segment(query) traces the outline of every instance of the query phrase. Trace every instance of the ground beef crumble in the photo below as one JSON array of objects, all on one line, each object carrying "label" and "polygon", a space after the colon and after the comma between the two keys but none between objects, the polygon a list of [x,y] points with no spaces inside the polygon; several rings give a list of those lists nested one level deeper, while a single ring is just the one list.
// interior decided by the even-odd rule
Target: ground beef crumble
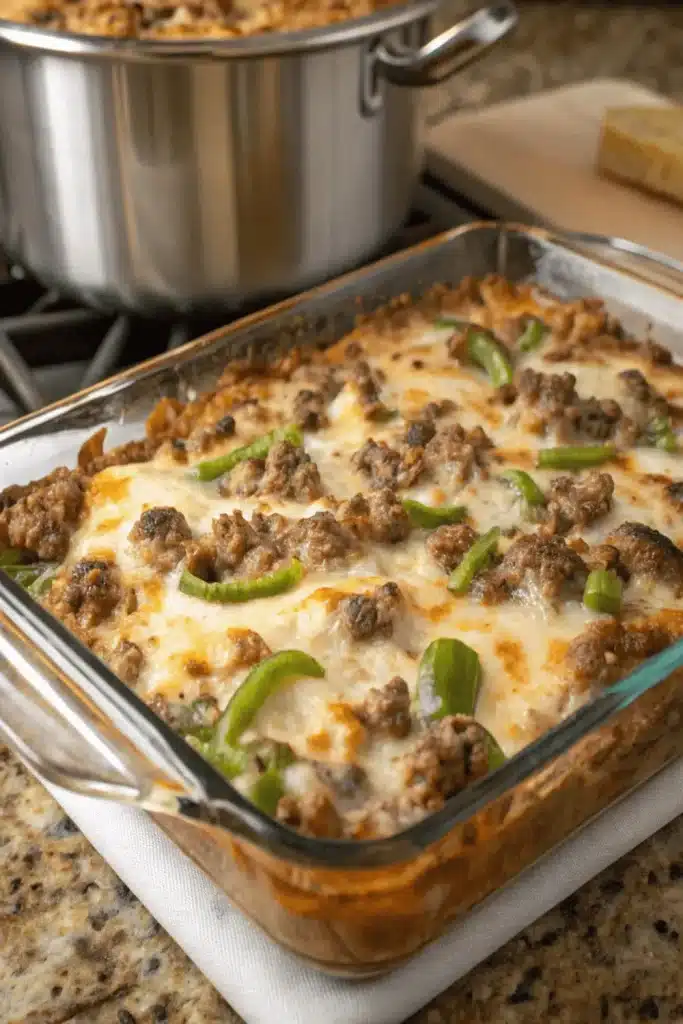
[{"label": "ground beef crumble", "polygon": [[593,471],[583,478],[579,479],[571,475],[564,475],[553,479],[549,485],[545,528],[551,533],[565,533],[574,528],[584,528],[608,514],[612,508],[614,492],[614,481],[610,474]]},{"label": "ground beef crumble", "polygon": [[540,421],[545,424],[552,422],[562,417],[566,408],[576,403],[578,398],[575,388],[576,378],[574,374],[567,372],[560,374],[545,374],[526,367],[518,376],[516,384],[519,401],[525,406],[537,413]]},{"label": "ground beef crumble", "polygon": [[469,526],[465,524],[455,524],[440,526],[430,534],[426,542],[427,550],[432,558],[447,572],[451,572],[460,562],[463,556],[475,542],[477,538],[476,532]]},{"label": "ground beef crumble", "polygon": [[362,641],[377,637],[389,638],[393,632],[395,619],[403,603],[403,597],[397,583],[389,582],[376,588],[370,595],[362,594],[352,594],[341,601],[339,608],[340,620],[344,628],[353,640]]},{"label": "ground beef crumble", "polygon": [[604,619],[590,624],[585,631],[573,640],[568,649],[565,660],[566,671],[570,682],[579,694],[593,687],[601,687],[614,683],[634,669],[639,662],[660,652],[672,642],[672,638],[667,630],[656,624],[626,625],[615,619]]},{"label": "ground beef crumble", "polygon": [[313,501],[322,495],[323,489],[318,468],[302,447],[295,446],[285,440],[272,446],[265,461],[264,472],[259,489],[261,494],[270,494],[302,502]]},{"label": "ground beef crumble", "polygon": [[246,459],[235,466],[231,471],[221,478],[218,485],[219,493],[227,497],[251,497],[259,492],[265,468],[265,459]]},{"label": "ground beef crumble", "polygon": [[370,438],[352,458],[353,467],[370,478],[371,488],[378,489],[390,487],[405,488],[412,486],[421,476],[425,466],[423,449],[417,446],[402,445],[399,449],[391,448],[385,441],[376,442]]},{"label": "ground beef crumble", "polygon": [[424,448],[435,435],[437,429],[436,420],[455,410],[456,406],[452,400],[446,399],[437,402],[429,402],[420,412],[416,419],[410,421],[401,442],[410,447]]},{"label": "ground beef crumble", "polygon": [[613,546],[608,544],[600,544],[591,548],[585,545],[585,551],[578,550],[586,564],[591,571],[599,569],[606,570],[612,570],[618,574],[623,580],[628,580],[629,574],[627,569],[621,562],[618,549]]},{"label": "ground beef crumble", "polygon": [[99,625],[111,616],[114,611],[124,598],[125,592],[118,567],[112,562],[101,560],[84,559],[76,563],[65,578],[55,581],[46,599],[46,604],[54,614],[68,625],[78,627],[79,631],[87,631]]},{"label": "ground beef crumble", "polygon": [[320,511],[310,517],[294,522],[283,537],[283,545],[288,554],[299,559],[310,569],[325,569],[342,564],[355,547],[355,539],[335,517],[330,511]]},{"label": "ground beef crumble", "polygon": [[406,786],[405,792],[399,797],[400,803],[409,807],[416,807],[425,812],[432,812],[442,807],[445,801],[488,773],[488,752],[486,732],[471,716],[455,715],[446,717],[432,724],[418,740],[412,750],[401,759]]},{"label": "ground beef crumble", "polygon": [[373,370],[365,360],[359,360],[352,367],[349,373],[349,380],[357,395],[362,408],[365,419],[370,420],[386,420],[392,413],[380,398],[382,381],[379,374]]},{"label": "ground beef crumble", "polygon": [[256,512],[249,522],[239,510],[229,514],[223,514],[212,522],[212,536],[200,538],[197,543],[188,545],[186,568],[195,575],[207,581],[220,580],[225,573],[254,577],[271,571],[283,561],[296,557],[309,569],[325,569],[341,565],[356,546],[355,538],[342,526],[330,511],[321,511],[300,520],[291,520],[278,514],[264,515]]},{"label": "ground beef crumble", "polygon": [[78,524],[84,507],[84,496],[87,480],[80,472],[59,468],[49,475],[24,487],[11,487],[0,493],[0,543],[33,552],[39,559],[61,561],[67,553],[71,536]]},{"label": "ground beef crumble", "polygon": [[577,596],[582,592],[587,576],[587,567],[579,554],[566,544],[562,537],[547,537],[540,534],[527,534],[518,538],[510,547],[498,566],[481,574],[474,582],[474,592],[486,603],[496,603],[505,600],[519,590],[531,584],[538,588],[543,597],[554,601],[564,594]]},{"label": "ground beef crumble", "polygon": [[395,676],[381,688],[372,687],[362,703],[353,706],[354,713],[363,724],[369,733],[386,734],[395,738],[404,738],[411,730],[410,694],[407,684],[401,677]]},{"label": "ground beef crumble", "polygon": [[411,531],[410,519],[402,504],[390,488],[370,492],[367,498],[360,494],[340,504],[337,514],[339,521],[348,531],[361,540],[371,540],[380,543],[396,544],[405,539]]},{"label": "ground beef crumble", "polygon": [[647,380],[640,370],[634,368],[622,371],[618,375],[618,380],[627,395],[634,399],[643,406],[646,411],[652,415],[667,415],[669,411],[669,403]]},{"label": "ground beef crumble", "polygon": [[606,538],[606,542],[617,549],[622,563],[630,574],[647,578],[670,585],[680,592],[683,588],[683,552],[664,534],[642,523],[626,522]]},{"label": "ground beef crumble", "polygon": [[324,426],[327,420],[325,411],[327,403],[326,397],[321,390],[303,389],[296,394],[293,404],[293,422],[305,430],[317,430]]},{"label": "ground beef crumble", "polygon": [[299,502],[312,502],[323,494],[323,486],[317,466],[303,448],[282,440],[271,447],[266,459],[247,459],[237,464],[219,483],[219,491],[223,496],[251,497],[257,494],[277,496]]},{"label": "ground beef crumble", "polygon": [[145,563],[163,573],[172,570],[184,558],[187,542],[192,536],[190,528],[183,514],[173,507],[163,506],[145,510],[134,525],[129,535],[129,540],[134,544]]},{"label": "ground beef crumble", "polygon": [[558,441],[567,442],[577,438],[598,442],[612,439],[618,444],[626,446],[634,443],[638,435],[638,427],[623,412],[619,404],[611,399],[581,398],[576,391],[576,377],[573,373],[547,374],[526,367],[519,375],[516,382],[519,405],[525,410],[528,424],[533,431],[540,432],[552,426],[556,430]]},{"label": "ground beef crumble", "polygon": [[428,443],[424,450],[424,459],[426,464],[433,473],[438,476],[442,473],[449,477],[453,477],[459,482],[467,482],[476,471],[485,476],[486,452],[493,447],[493,443],[483,429],[479,426],[467,431],[457,423],[443,426]]}]

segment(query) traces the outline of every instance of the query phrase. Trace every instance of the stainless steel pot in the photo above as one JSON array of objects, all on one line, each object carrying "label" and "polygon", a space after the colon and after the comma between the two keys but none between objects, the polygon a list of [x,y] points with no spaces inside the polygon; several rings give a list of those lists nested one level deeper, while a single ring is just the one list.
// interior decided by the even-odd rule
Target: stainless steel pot
[{"label": "stainless steel pot", "polygon": [[417,87],[440,81],[477,57],[516,24],[515,8],[506,1],[482,10],[427,42],[430,18],[439,0],[423,0],[386,9],[381,14],[305,33],[263,35],[249,39],[174,43],[78,36],[0,21],[0,243],[10,256],[46,282],[95,305],[180,314],[207,308],[229,308],[302,289],[373,255],[399,227],[407,214],[422,158],[422,115]]}]

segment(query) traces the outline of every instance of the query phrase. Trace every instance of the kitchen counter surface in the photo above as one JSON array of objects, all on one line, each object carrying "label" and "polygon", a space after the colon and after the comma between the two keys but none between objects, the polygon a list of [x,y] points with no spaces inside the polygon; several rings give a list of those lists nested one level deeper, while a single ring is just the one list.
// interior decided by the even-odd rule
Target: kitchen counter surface
[{"label": "kitchen counter surface", "polygon": [[[519,27],[511,38],[502,42],[490,56],[445,84],[428,92],[428,108],[432,116],[438,116],[454,106],[488,104],[598,77],[627,78],[683,101],[683,8],[653,2],[624,4],[614,0],[596,3],[585,0],[517,0],[520,13]],[[477,0],[445,0],[438,22],[440,27],[452,24],[460,14],[476,8]]]},{"label": "kitchen counter surface", "polygon": [[[59,808],[6,751],[0,750],[0,1024],[240,1024],[238,1018],[105,864]],[[683,1021],[683,964],[679,931],[683,933],[683,819],[679,819],[521,934],[411,1020],[411,1024],[509,1024],[545,1020],[570,1024],[633,1021]],[[683,10],[606,6],[564,2],[522,3],[522,23],[515,39],[503,45],[497,57],[429,96],[430,111],[437,115],[457,102],[475,106],[597,76],[627,77],[683,100]],[[459,10],[458,0],[448,10]]]}]

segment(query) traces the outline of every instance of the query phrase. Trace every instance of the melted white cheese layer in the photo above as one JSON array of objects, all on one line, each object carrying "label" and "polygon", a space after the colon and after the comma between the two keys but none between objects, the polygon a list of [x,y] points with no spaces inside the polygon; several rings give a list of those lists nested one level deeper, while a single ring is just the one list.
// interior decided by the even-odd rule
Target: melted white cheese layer
[{"label": "melted white cheese layer", "polygon": [[[113,558],[138,594],[138,610],[125,620],[125,635],[147,654],[138,689],[187,701],[212,692],[223,708],[247,671],[235,669],[235,631],[256,630],[273,651],[295,647],[309,652],[325,666],[325,679],[300,679],[266,701],[253,726],[260,735],[290,743],[300,755],[333,762],[357,761],[366,768],[374,785],[391,794],[401,785],[393,766],[405,740],[364,745],[356,723],[339,706],[361,700],[370,689],[400,675],[414,693],[419,658],[432,639],[457,636],[477,651],[482,665],[482,685],[476,716],[511,754],[536,736],[544,721],[572,711],[580,698],[571,694],[562,677],[562,660],[567,644],[597,617],[577,601],[554,608],[532,593],[523,600],[486,608],[469,597],[453,597],[446,589],[447,576],[426,553],[426,531],[416,530],[402,544],[367,546],[360,558],[339,571],[309,572],[293,592],[240,605],[215,605],[181,594],[178,588],[180,568],[164,577],[145,566],[127,536],[144,509],[170,505],[182,512],[195,536],[210,533],[212,519],[239,508],[248,519],[256,509],[302,519],[325,507],[325,498],[311,504],[221,497],[215,483],[200,483],[188,469],[159,456],[153,463],[109,468],[92,480],[87,519],[74,538],[68,562],[88,556]],[[529,469],[543,489],[558,472],[533,469],[538,449],[554,442],[521,430],[511,410],[493,403],[491,385],[478,369],[460,366],[447,356],[444,332],[416,319],[398,348],[364,338],[368,359],[387,376],[381,398],[400,415],[382,426],[365,421],[353,390],[345,387],[329,408],[329,426],[305,437],[305,447],[318,466],[325,489],[340,499],[368,490],[367,480],[351,468],[351,457],[369,437],[391,443],[426,402],[448,398],[458,406],[451,417],[467,429],[481,424],[509,465]],[[683,477],[683,457],[651,449],[637,449],[626,465],[606,465],[616,484],[613,512],[585,532],[585,539],[594,544],[627,519],[647,523],[683,543],[683,526],[671,503],[665,500],[661,478]],[[465,485],[424,480],[400,494],[430,504],[465,503],[476,530],[519,525],[522,510],[514,491],[497,477],[501,463],[492,463],[488,476],[477,476]],[[391,638],[362,643],[352,641],[342,632],[336,608],[340,594],[367,592],[389,579],[399,584],[407,603]],[[617,371],[639,365],[632,356],[612,359],[609,366],[563,363],[559,369],[576,373],[579,395],[611,396]],[[670,595],[630,585],[625,600],[675,608]],[[647,375],[663,392],[671,394],[679,384],[662,370]],[[286,386],[277,384],[269,390],[268,406],[276,415],[287,394]],[[520,363],[552,372],[538,352]],[[192,661],[208,664],[208,674],[197,678],[187,668]],[[223,448],[245,442],[242,434]]]}]

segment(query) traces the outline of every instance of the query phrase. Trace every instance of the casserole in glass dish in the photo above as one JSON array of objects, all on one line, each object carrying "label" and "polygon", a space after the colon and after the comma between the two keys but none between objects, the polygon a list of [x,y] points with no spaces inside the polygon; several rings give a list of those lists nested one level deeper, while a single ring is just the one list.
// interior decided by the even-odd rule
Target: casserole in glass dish
[{"label": "casserole in glass dish", "polygon": [[[7,564],[0,591],[0,722],[9,741],[42,776],[70,789],[137,803],[273,938],[326,970],[353,976],[393,967],[595,815],[680,754],[679,636],[683,634],[677,428],[683,377],[663,346],[675,347],[681,301],[671,293],[572,251],[536,230],[477,225],[460,229],[153,361],[2,431],[3,539],[58,565]],[[61,474],[29,492],[16,485],[77,459],[81,474]],[[102,426],[110,444],[128,444],[124,460],[102,455]],[[23,579],[41,599],[33,602],[16,582]],[[222,371],[222,387],[201,397]]]}]

